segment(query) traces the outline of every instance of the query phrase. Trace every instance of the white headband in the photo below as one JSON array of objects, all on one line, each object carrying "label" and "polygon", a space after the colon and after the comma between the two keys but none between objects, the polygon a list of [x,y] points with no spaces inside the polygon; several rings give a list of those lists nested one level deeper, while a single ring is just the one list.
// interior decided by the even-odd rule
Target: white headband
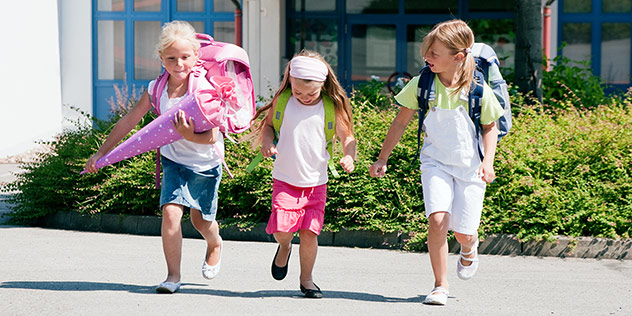
[{"label": "white headband", "polygon": [[292,77],[307,80],[311,80],[324,82],[326,80],[328,73],[328,69],[326,65],[318,59],[304,56],[298,56],[293,58],[290,62],[290,74]]}]

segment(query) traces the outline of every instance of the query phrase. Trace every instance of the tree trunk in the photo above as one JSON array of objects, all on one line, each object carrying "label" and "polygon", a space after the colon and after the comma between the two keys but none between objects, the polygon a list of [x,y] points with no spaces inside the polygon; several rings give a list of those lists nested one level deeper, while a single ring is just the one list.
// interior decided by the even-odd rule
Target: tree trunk
[{"label": "tree trunk", "polygon": [[515,76],[515,80],[520,92],[527,93],[531,92],[533,96],[542,102],[542,70],[543,66],[542,43],[542,0],[516,0],[516,22]]}]

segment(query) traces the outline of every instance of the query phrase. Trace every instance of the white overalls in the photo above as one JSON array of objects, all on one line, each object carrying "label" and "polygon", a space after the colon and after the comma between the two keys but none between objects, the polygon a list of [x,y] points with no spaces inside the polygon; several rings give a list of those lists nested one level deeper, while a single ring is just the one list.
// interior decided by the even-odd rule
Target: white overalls
[{"label": "white overalls", "polygon": [[426,215],[428,217],[435,212],[446,212],[451,215],[449,229],[462,234],[472,235],[476,233],[479,226],[486,184],[477,173],[481,163],[477,148],[475,127],[466,110],[462,105],[453,110],[433,107],[429,110],[424,122],[424,129],[426,134],[420,155],[423,191]]}]

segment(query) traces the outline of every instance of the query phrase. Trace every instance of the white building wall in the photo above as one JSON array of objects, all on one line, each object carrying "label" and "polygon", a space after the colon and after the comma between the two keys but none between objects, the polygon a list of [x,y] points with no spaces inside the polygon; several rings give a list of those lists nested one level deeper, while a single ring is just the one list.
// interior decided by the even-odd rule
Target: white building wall
[{"label": "white building wall", "polygon": [[283,7],[278,0],[245,0],[243,3],[244,12],[243,27],[243,45],[249,56],[251,65],[251,70],[256,96],[268,97],[276,91],[280,83],[281,77],[282,40],[285,38],[285,31],[282,27],[284,18]]},{"label": "white building wall", "polygon": [[73,127],[77,119],[87,124],[85,117],[70,108],[71,106],[89,114],[93,114],[93,98],[92,93],[93,89],[92,72],[92,14],[91,1],[79,0],[58,0],[59,6],[60,25],[61,81],[62,113],[64,118],[63,127]]},{"label": "white building wall", "polygon": [[2,35],[2,49],[0,49],[0,69],[2,69],[0,77],[0,158],[21,153],[36,146],[35,140],[48,141],[61,130],[62,122],[58,14],[58,2],[46,0],[3,2],[2,8],[5,13],[0,21],[0,28]]}]

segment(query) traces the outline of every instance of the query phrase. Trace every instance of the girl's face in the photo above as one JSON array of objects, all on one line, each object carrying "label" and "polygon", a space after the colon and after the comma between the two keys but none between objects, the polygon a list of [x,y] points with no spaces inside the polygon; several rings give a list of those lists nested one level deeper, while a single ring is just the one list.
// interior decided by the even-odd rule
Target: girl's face
[{"label": "girl's face", "polygon": [[292,91],[292,95],[301,103],[305,105],[313,105],[319,102],[321,89],[324,82],[312,81],[307,82],[303,80],[290,77],[290,82]]},{"label": "girl's face", "polygon": [[463,54],[461,53],[454,54],[445,44],[438,40],[435,40],[431,46],[430,46],[425,55],[424,58],[434,73],[440,73],[448,71],[454,71],[459,62],[463,61]]},{"label": "girl's face", "polygon": [[191,44],[182,40],[175,40],[173,44],[163,51],[160,57],[163,63],[165,69],[169,74],[171,76],[178,80],[186,80],[197,61],[198,57],[198,52],[194,50]]}]

